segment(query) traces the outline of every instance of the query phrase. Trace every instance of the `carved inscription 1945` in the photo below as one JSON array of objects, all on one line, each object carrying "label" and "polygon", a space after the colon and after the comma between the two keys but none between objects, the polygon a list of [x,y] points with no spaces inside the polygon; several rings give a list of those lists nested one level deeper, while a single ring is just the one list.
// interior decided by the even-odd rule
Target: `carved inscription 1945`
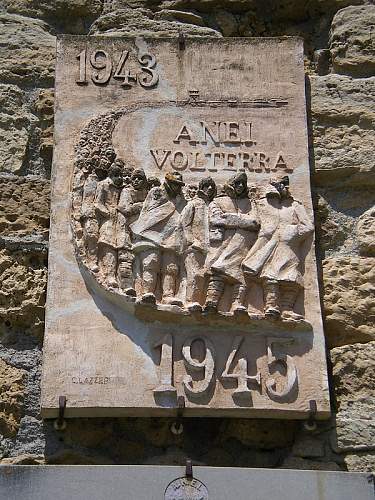
[{"label": "carved inscription 1945", "polygon": [[59,394],[67,396],[67,415],[174,415],[179,397],[184,397],[186,414],[305,418],[315,400],[318,419],[329,415],[323,336],[314,253],[314,228],[309,181],[302,45],[299,39],[188,40],[183,49],[176,39],[118,39],[67,37],[59,40],[56,85],[57,102],[53,208],[42,410],[47,417],[56,413]]}]

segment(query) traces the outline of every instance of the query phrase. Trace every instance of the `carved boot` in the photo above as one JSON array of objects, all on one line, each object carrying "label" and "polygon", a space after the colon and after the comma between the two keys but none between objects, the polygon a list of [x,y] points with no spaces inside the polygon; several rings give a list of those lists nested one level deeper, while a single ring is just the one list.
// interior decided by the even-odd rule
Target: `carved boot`
[{"label": "carved boot", "polygon": [[219,302],[223,293],[225,284],[223,278],[219,276],[212,276],[209,282],[208,287],[206,301],[204,307],[204,312],[217,312]]},{"label": "carved boot", "polygon": [[240,284],[235,284],[233,288],[233,302],[231,308],[231,312],[235,313],[233,314],[238,314],[247,313],[247,309],[244,305],[244,303],[246,295],[246,287],[243,285],[239,283]]},{"label": "carved boot", "polygon": [[298,289],[294,283],[283,284],[281,291],[281,309],[282,311],[281,315],[283,319],[287,319],[298,320],[303,319],[303,316],[294,312],[294,308],[295,304],[298,294]]},{"label": "carved boot", "polygon": [[279,294],[279,284],[275,281],[267,280],[264,285],[264,297],[265,303],[264,312],[265,316],[271,319],[276,319],[280,317]]},{"label": "carved boot", "polygon": [[174,257],[168,257],[164,260],[166,260],[163,279],[163,297],[162,302],[169,305],[174,305],[182,307],[183,303],[180,299],[176,297],[176,293],[178,274],[179,269]]}]

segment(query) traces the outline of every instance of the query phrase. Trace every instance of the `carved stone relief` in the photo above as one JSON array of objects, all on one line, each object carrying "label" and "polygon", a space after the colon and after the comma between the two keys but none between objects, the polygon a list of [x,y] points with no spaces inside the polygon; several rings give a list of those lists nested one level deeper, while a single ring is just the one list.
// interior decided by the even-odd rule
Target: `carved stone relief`
[{"label": "carved stone relief", "polygon": [[[91,120],[82,131],[75,149],[76,154],[72,198],[72,220],[78,260],[105,289],[130,301],[182,314],[213,314],[239,316],[246,315],[255,320],[266,318],[284,321],[304,321],[303,310],[295,311],[296,298],[304,291],[304,260],[306,253],[305,241],[313,234],[314,226],[302,203],[293,197],[288,175],[271,172],[266,183],[259,184],[244,171],[240,170],[219,186],[207,173],[196,175],[196,183],[186,183],[182,171],[169,169],[166,173],[147,177],[142,167],[116,154],[112,141],[112,134],[118,121],[129,109],[104,115]],[[261,306],[252,303],[248,293],[257,286],[263,298]],[[185,126],[177,134],[180,141],[184,133],[189,134]]]}]

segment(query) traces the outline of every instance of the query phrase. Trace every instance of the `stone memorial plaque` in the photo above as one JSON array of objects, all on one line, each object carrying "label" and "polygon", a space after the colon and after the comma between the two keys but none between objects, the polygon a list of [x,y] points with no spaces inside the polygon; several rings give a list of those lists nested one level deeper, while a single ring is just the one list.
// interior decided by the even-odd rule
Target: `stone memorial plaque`
[{"label": "stone memorial plaque", "polygon": [[63,36],[59,39],[57,50],[55,140],[47,307],[42,390],[43,417],[57,416],[59,395],[67,398],[66,416],[172,416],[184,402],[186,416],[209,416],[307,418],[310,410],[316,408],[317,419],[330,416],[324,342],[314,250],[314,224],[310,188],[302,39],[296,38],[228,39],[124,38]]}]

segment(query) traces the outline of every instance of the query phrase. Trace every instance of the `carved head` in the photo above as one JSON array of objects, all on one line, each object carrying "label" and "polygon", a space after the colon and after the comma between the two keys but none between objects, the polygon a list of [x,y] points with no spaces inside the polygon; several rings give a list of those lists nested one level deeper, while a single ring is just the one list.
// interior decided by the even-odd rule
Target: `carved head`
[{"label": "carved head", "polygon": [[190,200],[194,199],[197,194],[198,190],[198,186],[194,184],[189,184],[186,189],[187,193],[187,198]]},{"label": "carved head", "polygon": [[108,172],[108,176],[112,181],[113,183],[117,188],[121,188],[123,183],[122,176],[122,169],[114,164],[109,168]]},{"label": "carved head", "polygon": [[167,190],[170,190],[172,194],[176,195],[176,196],[181,193],[181,190],[184,185],[184,183],[182,179],[182,175],[180,172],[175,171],[166,173],[165,178],[165,183]]},{"label": "carved head", "polygon": [[226,185],[226,191],[229,196],[237,198],[243,198],[247,197],[248,193],[247,181],[247,177],[246,173],[242,172],[231,177]]},{"label": "carved head", "polygon": [[105,153],[106,159],[107,157],[110,162],[113,162],[116,156],[116,154],[113,148],[111,147],[110,147],[105,150]]},{"label": "carved head", "polygon": [[123,181],[123,185],[126,186],[130,186],[132,182],[132,176],[134,172],[134,168],[130,166],[124,166],[123,170],[122,171]]},{"label": "carved head", "polygon": [[203,179],[199,182],[199,186],[198,195],[203,198],[207,199],[208,201],[212,201],[215,197],[217,193],[217,189],[215,181],[210,177],[208,177]]},{"label": "carved head", "polygon": [[147,187],[147,179],[145,174],[143,170],[141,169],[136,169],[135,171],[134,169],[131,179],[131,183],[134,188],[134,189],[139,190],[146,189]]},{"label": "carved head", "polygon": [[154,187],[159,187],[161,184],[161,182],[159,178],[152,176],[148,178],[148,189],[150,189]]},{"label": "carved head", "polygon": [[290,192],[289,191],[289,176],[285,176],[279,180],[278,181],[274,180],[270,182],[272,186],[274,186],[277,190],[278,191],[281,198],[282,199],[290,198],[291,196]]}]

